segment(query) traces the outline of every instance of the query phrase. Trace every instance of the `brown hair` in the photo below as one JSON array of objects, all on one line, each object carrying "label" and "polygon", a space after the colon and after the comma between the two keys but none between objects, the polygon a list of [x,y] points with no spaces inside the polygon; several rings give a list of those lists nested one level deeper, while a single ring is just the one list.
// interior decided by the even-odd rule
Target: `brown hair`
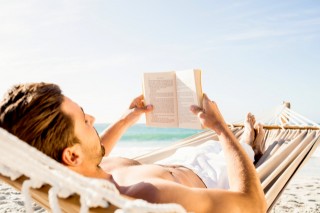
[{"label": "brown hair", "polygon": [[47,83],[32,83],[28,84],[21,84],[13,86],[5,95],[0,104],[0,126],[16,136],[59,162],[62,162],[62,154],[64,149],[74,144],[79,142],[74,133],[74,125],[72,119],[61,110],[61,105],[64,99],[62,92],[58,85]]}]

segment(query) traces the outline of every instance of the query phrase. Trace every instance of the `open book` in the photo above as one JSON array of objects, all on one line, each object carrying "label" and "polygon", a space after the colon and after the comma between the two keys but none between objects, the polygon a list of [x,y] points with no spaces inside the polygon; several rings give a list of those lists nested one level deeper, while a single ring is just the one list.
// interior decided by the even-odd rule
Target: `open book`
[{"label": "open book", "polygon": [[197,105],[202,107],[202,98],[203,96],[201,82],[201,70],[195,69],[193,70],[179,71],[148,73],[144,73],[143,82],[143,91],[145,104],[152,104],[154,108],[152,112],[146,114],[146,126],[163,127],[188,128],[197,129],[201,129],[202,127],[199,120],[190,110],[190,105]]}]

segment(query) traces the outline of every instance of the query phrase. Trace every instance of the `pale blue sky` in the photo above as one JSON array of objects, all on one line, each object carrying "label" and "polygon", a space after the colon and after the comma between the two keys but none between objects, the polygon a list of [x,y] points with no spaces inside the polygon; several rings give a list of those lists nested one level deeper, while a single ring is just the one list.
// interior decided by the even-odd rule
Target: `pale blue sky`
[{"label": "pale blue sky", "polygon": [[216,100],[222,112],[228,121],[239,120],[249,111],[259,114],[280,104],[285,100],[290,101],[294,110],[320,123],[320,1],[309,0],[257,1],[178,1],[170,0],[110,1],[82,0],[50,1],[41,0],[35,1],[0,0],[0,93],[2,94],[13,84],[22,82],[43,81],[58,83],[66,94],[77,102],[89,113],[94,114],[98,122],[111,122],[119,118],[134,97],[142,93],[142,72],[181,70],[199,68],[203,70],[203,89],[211,99]]}]

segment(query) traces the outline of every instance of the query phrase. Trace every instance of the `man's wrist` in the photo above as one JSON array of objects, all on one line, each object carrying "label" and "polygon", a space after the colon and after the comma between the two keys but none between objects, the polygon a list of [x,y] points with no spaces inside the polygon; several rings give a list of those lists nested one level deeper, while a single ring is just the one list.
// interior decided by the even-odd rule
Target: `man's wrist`
[{"label": "man's wrist", "polygon": [[213,124],[211,128],[213,130],[218,134],[224,134],[228,132],[229,130],[228,126],[223,122],[218,122],[214,124]]},{"label": "man's wrist", "polygon": [[135,109],[130,109],[129,112],[128,112],[120,118],[119,122],[121,126],[122,125],[124,127],[128,128],[132,126],[136,121],[137,119],[134,118],[136,117],[132,114],[134,113],[133,110]]}]

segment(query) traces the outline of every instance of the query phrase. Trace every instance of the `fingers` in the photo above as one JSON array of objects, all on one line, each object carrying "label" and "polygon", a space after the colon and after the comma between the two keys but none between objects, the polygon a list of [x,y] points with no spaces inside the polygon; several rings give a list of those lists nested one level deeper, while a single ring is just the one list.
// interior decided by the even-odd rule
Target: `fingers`
[{"label": "fingers", "polygon": [[136,97],[131,103],[129,107],[129,109],[138,108],[142,108],[146,107],[144,105],[144,100],[143,95],[139,95],[141,96]]},{"label": "fingers", "polygon": [[210,100],[206,94],[207,93],[203,93],[203,99],[207,101],[211,101]]},{"label": "fingers", "polygon": [[207,109],[211,106],[209,105],[215,102],[211,101],[205,93],[203,93],[203,108],[199,107],[200,106],[192,105],[190,108],[191,112],[194,114],[199,116],[199,113],[204,113],[206,110]]},{"label": "fingers", "polygon": [[145,112],[149,112],[153,110],[153,105],[150,105],[150,104],[145,107]]},{"label": "fingers", "polygon": [[152,105],[148,105],[146,106],[141,108],[137,107],[132,108],[134,111],[139,113],[140,114],[144,113],[148,113],[152,111],[153,110],[153,106]]},{"label": "fingers", "polygon": [[213,105],[217,105],[216,104],[214,101],[210,100],[208,96],[204,93],[203,94],[203,106],[204,108],[209,105],[209,106],[213,104]]},{"label": "fingers", "polygon": [[195,105],[193,105],[190,107],[190,111],[195,115],[199,116],[200,113],[203,113],[203,109]]}]

